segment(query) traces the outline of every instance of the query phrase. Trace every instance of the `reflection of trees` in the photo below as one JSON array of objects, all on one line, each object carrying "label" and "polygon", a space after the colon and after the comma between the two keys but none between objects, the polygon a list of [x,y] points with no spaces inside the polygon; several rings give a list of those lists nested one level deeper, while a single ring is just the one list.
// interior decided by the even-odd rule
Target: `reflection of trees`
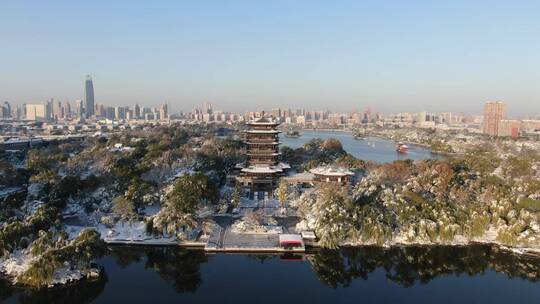
[{"label": "reflection of trees", "polygon": [[170,284],[179,292],[194,292],[201,285],[201,275],[199,269],[201,264],[206,262],[207,259],[203,251],[197,250],[186,250],[173,247],[167,247],[163,248],[155,248],[147,252],[148,259],[145,267],[154,269],[160,276],[163,279]]},{"label": "reflection of trees", "polygon": [[207,258],[202,250],[188,250],[175,247],[111,247],[110,253],[115,259],[118,264],[125,267],[132,263],[137,263],[146,258],[145,268],[155,270],[158,275],[166,282],[174,287],[179,292],[193,292],[201,285],[201,275],[199,269],[201,264],[206,262]]},{"label": "reflection of trees", "polygon": [[0,278],[0,302],[4,301],[12,295],[13,291],[9,282],[3,278]]},{"label": "reflection of trees", "polygon": [[310,260],[313,270],[321,281],[334,288],[347,286],[356,278],[367,279],[369,274],[379,268],[384,270],[388,279],[405,287],[409,287],[419,283],[421,284],[429,282],[435,278],[441,276],[467,274],[471,276],[481,274],[490,269],[503,273],[512,278],[517,277],[533,281],[540,281],[540,264],[537,259],[513,255],[488,246],[480,246],[454,247],[394,247],[390,249],[385,249],[376,247],[354,248],[347,248],[340,250],[322,250],[316,253]]},{"label": "reflection of trees", "polygon": [[143,250],[145,248],[126,246],[110,246],[108,252],[109,255],[113,257],[116,262],[121,268],[125,268],[133,263],[139,263],[143,258],[145,254]]},{"label": "reflection of trees", "polygon": [[85,280],[75,284],[64,287],[46,288],[36,290],[32,289],[24,289],[18,298],[18,302],[23,303],[92,303],[104,289],[107,282],[107,277],[105,273],[98,279],[89,281]]},{"label": "reflection of trees", "polygon": [[247,254],[246,257],[254,260],[260,262],[258,263],[263,264],[265,261],[273,259],[278,257],[277,255],[267,254]]}]

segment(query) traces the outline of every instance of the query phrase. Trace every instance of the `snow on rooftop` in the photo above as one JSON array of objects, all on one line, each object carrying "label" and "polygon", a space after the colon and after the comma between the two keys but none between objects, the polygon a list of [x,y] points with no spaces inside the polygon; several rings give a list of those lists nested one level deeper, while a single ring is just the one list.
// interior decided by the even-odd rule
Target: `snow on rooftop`
[{"label": "snow on rooftop", "polygon": [[261,118],[256,118],[248,122],[248,124],[257,125],[277,125],[279,124],[277,121],[270,117],[259,117]]},{"label": "snow on rooftop", "polygon": [[242,172],[251,173],[275,173],[282,172],[282,170],[283,169],[272,166],[250,166],[250,167],[242,169]]},{"label": "snow on rooftop", "polygon": [[328,166],[324,166],[322,167],[318,167],[310,170],[311,173],[319,175],[336,176],[354,175],[355,174],[351,171],[347,169],[340,167]]},{"label": "snow on rooftop", "polygon": [[277,130],[270,129],[268,130],[249,130],[245,131],[248,133],[257,134],[265,134],[269,133],[274,134],[281,133],[281,131]]},{"label": "snow on rooftop", "polygon": [[284,171],[282,170],[286,170],[290,169],[290,165],[280,162],[280,163],[274,166],[264,165],[258,165],[242,168],[242,172],[251,173],[279,173]]},{"label": "snow on rooftop", "polygon": [[308,230],[306,231],[302,231],[301,234],[302,238],[311,240],[315,240],[316,238],[316,237],[313,231]]},{"label": "snow on rooftop", "polygon": [[277,141],[271,142],[253,142],[248,140],[246,143],[246,144],[257,145],[272,145],[270,144],[278,145],[281,143]]}]

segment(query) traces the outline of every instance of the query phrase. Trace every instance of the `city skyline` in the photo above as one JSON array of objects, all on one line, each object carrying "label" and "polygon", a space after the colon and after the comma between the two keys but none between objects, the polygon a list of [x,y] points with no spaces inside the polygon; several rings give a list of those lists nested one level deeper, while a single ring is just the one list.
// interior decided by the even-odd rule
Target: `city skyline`
[{"label": "city skyline", "polygon": [[[55,98],[50,98],[42,102],[37,102],[18,104],[14,104],[15,108],[11,109],[11,103],[5,100],[2,116],[16,114],[11,112],[29,105],[33,106],[38,105],[45,107],[50,107],[49,111],[52,119],[55,117],[70,118],[70,114],[74,114],[88,118],[93,117],[96,111],[101,111],[101,114],[96,116],[106,117],[107,108],[115,113],[120,108],[130,111],[130,107],[135,117],[139,117],[140,108],[139,103],[118,105],[111,104],[95,103],[94,96],[94,89],[92,75],[86,74],[84,82],[84,90],[83,99],[77,99],[73,101],[67,100],[68,101],[55,100]],[[340,114],[370,112],[373,108],[370,106],[357,107],[344,111],[331,110],[331,107],[321,108],[282,106],[267,108],[272,105],[266,105],[264,109],[259,108],[254,110],[246,108],[236,111],[228,109],[216,108],[219,113],[233,113],[237,114],[250,112],[282,110],[295,111],[302,110],[306,112],[323,112]],[[387,115],[424,113],[427,114],[455,114],[466,115],[485,116],[485,107],[483,113],[471,112],[454,112],[446,110],[434,111],[428,111],[424,110],[416,111],[394,109],[395,111],[386,113],[381,111],[376,110],[376,114]],[[206,112],[214,110],[211,102],[203,100],[202,104],[195,103],[191,109],[180,109],[173,114],[184,114],[200,110]],[[525,115],[512,117],[526,119],[531,118],[538,119],[539,114],[529,113]],[[161,103],[157,106],[159,107],[165,106],[167,114],[171,112],[168,108],[170,105],[169,100]],[[143,106],[146,110],[157,109],[157,107],[148,106]],[[486,101],[486,105],[493,102],[499,103],[504,102],[499,100],[497,101]],[[71,110],[71,103],[74,102],[75,106],[73,113]],[[112,113],[113,117],[118,117],[118,114]],[[9,109],[6,113],[6,104]],[[62,116],[57,114],[62,112]]]},{"label": "city skyline", "polygon": [[[535,80],[540,79],[539,40],[533,38],[540,35],[534,13],[540,8],[537,3],[476,2],[430,3],[357,2],[345,1],[337,5],[319,2],[276,2],[253,4],[245,1],[147,4],[63,3],[50,4],[35,1],[7,2],[0,13],[0,23],[4,46],[0,51],[0,61],[4,72],[0,77],[0,100],[17,104],[41,102],[52,97],[66,102],[85,98],[80,87],[80,78],[90,73],[97,82],[95,102],[117,106],[136,103],[156,106],[167,100],[175,111],[186,111],[207,100],[229,111],[278,107],[329,109],[344,112],[371,106],[385,113],[404,111],[442,111],[482,113],[482,104],[489,100],[504,100],[509,106],[509,116],[518,116],[540,112],[540,89]],[[100,22],[93,22],[96,15],[101,15]]]}]

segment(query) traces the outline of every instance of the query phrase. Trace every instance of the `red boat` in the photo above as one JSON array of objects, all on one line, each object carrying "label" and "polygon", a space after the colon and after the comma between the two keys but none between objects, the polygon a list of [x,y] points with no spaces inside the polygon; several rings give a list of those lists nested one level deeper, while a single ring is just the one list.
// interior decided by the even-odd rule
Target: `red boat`
[{"label": "red boat", "polygon": [[403,154],[407,153],[409,149],[408,146],[401,142],[399,142],[396,146],[396,150],[398,153],[402,153]]}]

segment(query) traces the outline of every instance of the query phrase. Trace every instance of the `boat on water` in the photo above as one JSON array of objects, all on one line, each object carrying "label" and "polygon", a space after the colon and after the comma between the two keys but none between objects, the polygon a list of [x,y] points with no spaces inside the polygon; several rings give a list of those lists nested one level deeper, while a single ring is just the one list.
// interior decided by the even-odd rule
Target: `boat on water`
[{"label": "boat on water", "polygon": [[301,134],[296,130],[290,130],[285,133],[285,137],[292,138],[297,138],[301,136]]},{"label": "boat on water", "polygon": [[367,136],[365,134],[361,133],[355,133],[353,136],[354,139],[357,140],[363,140],[367,138]]},{"label": "boat on water", "polygon": [[408,153],[409,147],[405,144],[401,142],[398,142],[396,146],[396,151],[399,153],[404,154]]}]

